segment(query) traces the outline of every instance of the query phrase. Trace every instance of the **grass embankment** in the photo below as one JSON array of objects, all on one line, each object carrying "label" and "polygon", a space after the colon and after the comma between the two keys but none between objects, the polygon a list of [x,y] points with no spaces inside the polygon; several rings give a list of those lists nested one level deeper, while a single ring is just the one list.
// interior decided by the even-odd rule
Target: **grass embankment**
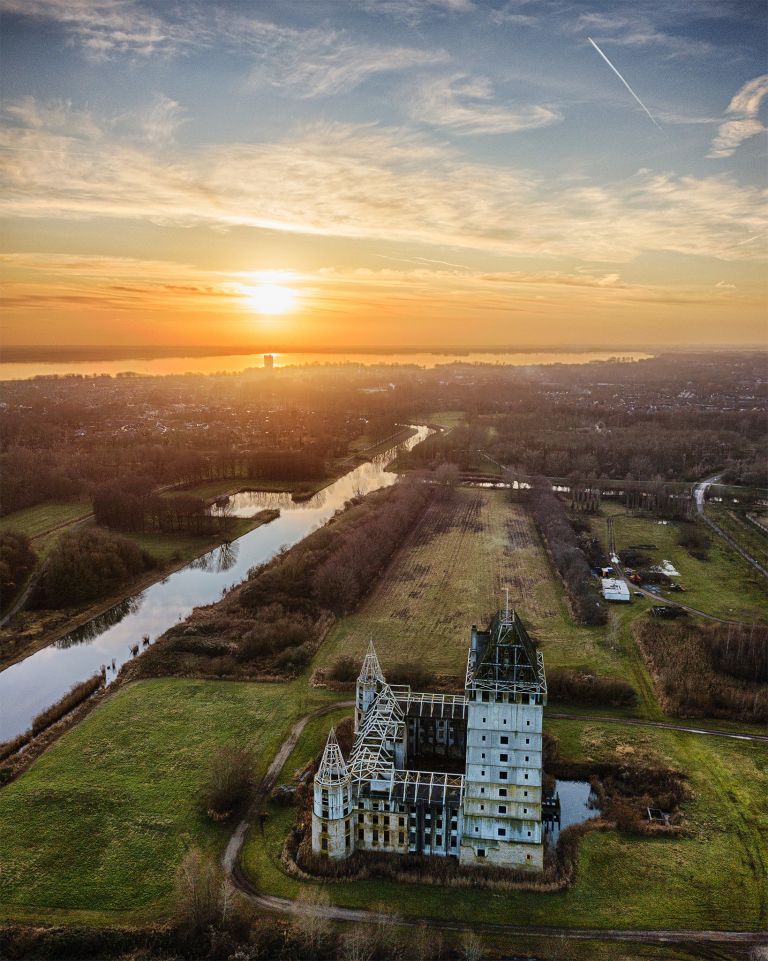
[{"label": "grass embankment", "polygon": [[504,603],[503,587],[510,586],[510,603],[520,611],[530,632],[541,642],[547,667],[586,668],[618,676],[625,674],[620,651],[612,649],[604,628],[586,628],[573,624],[560,582],[555,579],[531,519],[523,505],[509,502],[507,492],[458,489],[450,501],[434,501],[396,556],[385,575],[358,612],[341,620],[332,630],[318,657],[324,667],[340,655],[362,656],[370,638],[374,639],[384,671],[388,663],[403,661],[419,662],[434,671],[463,676],[470,623],[481,624]]},{"label": "grass embankment", "polygon": [[[768,920],[768,753],[763,746],[726,742],[673,732],[617,729],[603,724],[548,720],[546,728],[559,737],[563,757],[579,761],[631,758],[665,763],[686,772],[693,797],[684,805],[688,835],[675,838],[644,838],[611,831],[589,834],[581,842],[577,879],[572,889],[556,894],[493,891],[396,884],[375,880],[326,885],[333,903],[361,908],[383,901],[405,916],[449,917],[457,921],[507,923],[556,926],[654,928],[711,928],[759,930]],[[283,843],[295,816],[293,811],[272,804],[263,835],[254,828],[247,842],[243,862],[248,875],[265,891],[294,899],[303,885],[283,873],[279,859]],[[325,730],[316,732],[308,726],[297,746],[302,758],[320,751]]]},{"label": "grass embankment", "polygon": [[149,918],[169,910],[175,872],[185,851],[191,844],[217,849],[231,828],[209,821],[198,800],[210,759],[219,746],[230,741],[255,747],[258,775],[262,775],[294,721],[323,702],[323,695],[299,686],[157,679],[128,686],[106,700],[79,725],[61,738],[22,778],[0,791],[0,917],[87,920],[99,923]]},{"label": "grass embankment", "polygon": [[[633,545],[646,543],[656,545],[656,549],[645,551],[656,564],[667,558],[682,575],[676,579],[685,589],[685,593],[660,594],[673,600],[715,616],[748,621],[765,616],[768,594],[765,581],[748,563],[712,532],[709,560],[703,561],[692,557],[685,548],[676,543],[682,525],[675,522],[659,523],[657,519],[637,516],[617,516],[625,512],[618,504],[603,504],[603,514],[613,514],[616,545],[619,551]],[[604,518],[594,517],[592,521],[594,531],[606,545],[606,524]]]},{"label": "grass embankment", "polygon": [[0,518],[0,530],[13,530],[27,535],[33,541],[32,545],[38,556],[45,556],[58,538],[69,526],[89,516],[92,510],[90,500],[77,500],[66,502],[47,502],[17,511]]}]

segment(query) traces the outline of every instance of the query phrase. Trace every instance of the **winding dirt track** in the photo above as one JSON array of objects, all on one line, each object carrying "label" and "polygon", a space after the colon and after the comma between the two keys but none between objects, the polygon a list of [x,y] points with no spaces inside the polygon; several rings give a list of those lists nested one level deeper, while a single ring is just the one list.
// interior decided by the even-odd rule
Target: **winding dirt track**
[{"label": "winding dirt track", "polygon": [[[261,893],[242,869],[240,857],[245,840],[260,804],[272,789],[284,765],[309,720],[354,705],[354,701],[342,701],[327,705],[305,716],[295,723],[269,767],[259,787],[256,800],[249,814],[239,822],[228,843],[222,858],[223,869],[233,884],[249,902],[267,911],[282,914],[313,913],[331,921],[368,923],[392,919],[377,912],[360,909],[302,904],[287,899]],[[410,926],[426,925],[436,929],[461,932],[471,927],[473,931],[514,936],[538,936],[576,940],[700,945],[739,944],[747,946],[768,945],[768,932],[673,929],[645,930],[623,929],[594,929],[477,923],[468,924],[442,919],[401,917],[397,923]],[[768,741],[768,737],[757,735],[735,735],[730,732],[699,730],[662,722],[645,721],[638,719],[595,717],[551,713],[553,717],[657,727],[689,733],[740,738],[757,741]]]}]

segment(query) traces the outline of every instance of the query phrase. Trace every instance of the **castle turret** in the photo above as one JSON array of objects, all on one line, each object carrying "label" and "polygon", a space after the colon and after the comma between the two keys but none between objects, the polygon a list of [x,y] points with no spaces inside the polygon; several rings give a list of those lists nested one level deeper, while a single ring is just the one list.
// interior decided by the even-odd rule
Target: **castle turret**
[{"label": "castle turret", "polygon": [[351,779],[335,734],[335,730],[331,728],[320,765],[314,779],[314,793],[312,823],[312,848],[314,852],[334,859],[343,859],[352,853],[354,842],[352,832],[353,805]]},{"label": "castle turret", "polygon": [[365,715],[373,703],[382,687],[386,683],[372,640],[371,640],[357,681],[356,692],[355,730],[356,733]]}]

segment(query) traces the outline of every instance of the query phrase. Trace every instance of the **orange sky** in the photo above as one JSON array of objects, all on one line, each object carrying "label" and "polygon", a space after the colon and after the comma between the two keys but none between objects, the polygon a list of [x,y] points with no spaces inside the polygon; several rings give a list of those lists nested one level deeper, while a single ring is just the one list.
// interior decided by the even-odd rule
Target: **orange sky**
[{"label": "orange sky", "polygon": [[[325,346],[758,344],[766,340],[764,114],[768,77],[760,75],[759,24],[737,9],[701,12],[699,3],[605,2],[572,6],[539,0],[523,14],[473,0],[396,0],[343,7],[337,3],[238,4],[189,2],[185,18],[175,20],[171,5],[152,0],[0,0],[5,50],[0,129],[0,270],[3,281],[2,339],[5,344],[180,344],[311,350]],[[594,35],[644,98],[639,105],[586,41]],[[282,312],[264,311],[263,285],[285,291]]]}]

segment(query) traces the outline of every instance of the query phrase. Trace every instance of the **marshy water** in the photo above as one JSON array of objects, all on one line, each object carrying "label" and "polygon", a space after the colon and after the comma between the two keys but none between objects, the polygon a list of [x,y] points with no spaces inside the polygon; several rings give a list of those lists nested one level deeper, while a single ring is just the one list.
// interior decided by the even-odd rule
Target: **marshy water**
[{"label": "marshy water", "polygon": [[[271,559],[281,548],[293,546],[330,519],[350,498],[365,495],[394,483],[398,475],[385,469],[395,456],[396,446],[350,471],[306,501],[296,502],[286,493],[248,492],[231,497],[231,514],[247,518],[266,508],[280,508],[280,517],[208,553],[140,593],[124,601],[79,628],[0,673],[0,741],[8,740],[27,730],[35,716],[62,697],[75,684],[97,673],[103,663],[107,665],[107,684],[114,680],[121,666],[132,657],[130,648],[148,637],[150,644],[176,623],[184,620],[196,606],[211,604],[221,598],[223,592],[245,580],[250,569]],[[410,450],[432,433],[426,426],[418,426],[414,435],[403,443]]]},{"label": "marshy water", "polygon": [[593,804],[594,796],[591,786],[588,781],[574,780],[555,780],[555,794],[559,796],[560,802],[560,823],[550,826],[546,833],[547,842],[554,846],[557,842],[561,831],[567,827],[584,822],[598,816],[601,811]]}]

